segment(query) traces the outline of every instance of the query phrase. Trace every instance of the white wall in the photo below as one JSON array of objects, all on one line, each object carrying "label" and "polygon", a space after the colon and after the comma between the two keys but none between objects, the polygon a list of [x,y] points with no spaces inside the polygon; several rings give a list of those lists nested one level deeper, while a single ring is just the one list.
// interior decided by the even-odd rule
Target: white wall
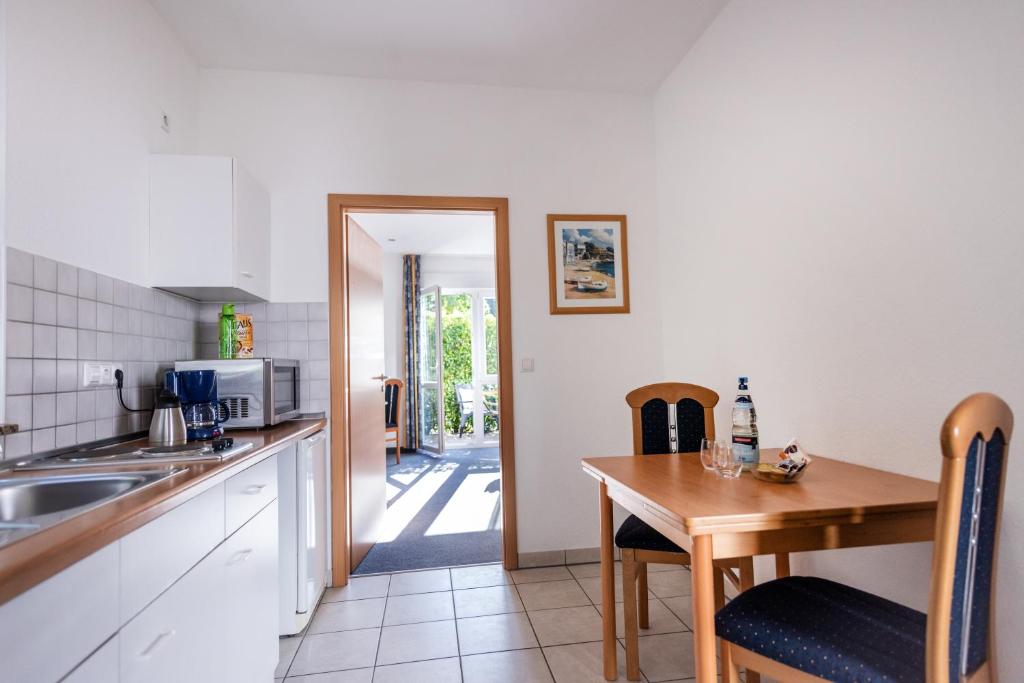
[{"label": "white wall", "polygon": [[[273,300],[323,300],[327,295],[326,196],[329,192],[508,196],[510,205],[513,350],[516,367],[523,356],[536,358],[536,373],[516,375],[515,396],[519,534],[521,552],[597,545],[596,486],[580,469],[580,456],[630,452],[629,417],[623,398],[628,389],[660,378],[658,289],[652,264],[656,261],[652,101],[645,97],[263,73],[204,70],[201,75],[200,140],[204,153],[236,155],[272,193]],[[629,215],[632,311],[631,315],[551,316],[548,312],[546,213],[623,213]]]},{"label": "white wall", "polygon": [[[148,155],[152,152],[194,152],[198,68],[169,27],[146,0],[9,0],[7,11],[8,80],[7,218],[8,245],[140,284],[147,284],[148,242]],[[171,133],[165,133],[160,127],[162,110],[171,117]]]},{"label": "white wall", "polygon": [[478,256],[426,254],[421,257],[421,281],[423,287],[438,286],[445,288],[493,288],[495,284],[494,256]]},{"label": "white wall", "polygon": [[[707,384],[724,395],[716,419],[725,427],[736,374],[749,374],[765,444],[780,444],[795,435],[813,452],[935,480],[940,468],[939,427],[947,412],[968,393],[986,389],[1002,395],[1024,420],[1024,311],[1019,300],[1024,289],[1024,127],[1024,5],[1013,0],[964,3],[788,0],[769,3],[737,0],[728,6],[656,95],[656,126],[665,374]],[[931,544],[919,546],[800,556],[795,568],[839,578],[922,608],[926,605]],[[1019,456],[1010,464],[1001,549],[999,642],[1011,644],[1024,627],[1020,570],[1024,563],[1024,464]],[[1024,670],[1024,651],[1011,645],[998,653],[1002,678],[1016,681]]]}]

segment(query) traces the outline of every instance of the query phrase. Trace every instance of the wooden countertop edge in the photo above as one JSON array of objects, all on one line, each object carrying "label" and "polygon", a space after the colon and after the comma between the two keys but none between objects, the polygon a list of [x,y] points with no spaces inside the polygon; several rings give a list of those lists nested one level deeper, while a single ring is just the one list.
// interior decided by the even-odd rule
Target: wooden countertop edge
[{"label": "wooden countertop edge", "polygon": [[622,491],[642,504],[655,508],[655,512],[663,521],[679,528],[689,536],[725,533],[739,533],[755,531],[767,531],[788,528],[857,523],[869,517],[879,519],[890,515],[911,512],[937,512],[939,483],[900,474],[935,486],[935,499],[873,506],[868,510],[862,507],[832,508],[818,512],[812,511],[793,513],[754,513],[723,516],[698,516],[682,517],[654,499],[639,494],[628,486],[605,473],[589,461],[606,457],[621,457],[617,456],[600,456],[580,460],[584,472],[607,485],[610,491]]},{"label": "wooden countertop edge", "polygon": [[[290,442],[307,437],[326,427],[326,418],[291,422],[261,430],[234,432],[229,435],[250,439],[264,439],[263,443],[227,462],[182,464],[186,471],[137,493],[66,520],[40,532],[26,537],[0,549],[0,606],[95,552],[222,482],[244,469],[265,459]],[[157,465],[133,464],[111,469],[155,469]],[[81,470],[57,470],[45,472],[37,471],[35,475],[63,473]],[[90,472],[109,471],[95,466]]]}]

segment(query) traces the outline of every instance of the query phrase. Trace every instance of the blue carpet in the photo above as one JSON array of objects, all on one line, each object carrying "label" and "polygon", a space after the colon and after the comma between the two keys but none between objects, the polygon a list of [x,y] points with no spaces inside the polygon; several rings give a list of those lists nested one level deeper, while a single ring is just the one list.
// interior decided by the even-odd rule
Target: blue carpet
[{"label": "blue carpet", "polygon": [[[401,464],[395,464],[395,455],[388,454],[388,483],[400,490],[388,503],[389,508],[415,489],[428,474],[451,469],[451,474],[419,510],[393,541],[376,543],[352,574],[357,575],[494,562],[501,561],[500,509],[493,511],[491,521],[472,520],[477,528],[488,521],[495,522],[489,530],[460,533],[425,535],[448,502],[470,474],[493,474],[493,478],[486,476],[485,491],[494,492],[500,484],[498,448],[450,450],[440,457],[421,453],[403,454]],[[411,475],[416,478],[405,483],[395,477],[401,475],[406,481]]]}]

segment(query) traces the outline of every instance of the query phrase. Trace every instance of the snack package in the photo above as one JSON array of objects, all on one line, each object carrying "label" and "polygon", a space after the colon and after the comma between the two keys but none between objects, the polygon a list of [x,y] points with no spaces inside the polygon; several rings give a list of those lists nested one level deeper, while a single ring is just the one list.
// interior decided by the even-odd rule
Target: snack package
[{"label": "snack package", "polygon": [[810,463],[812,459],[803,449],[796,438],[792,438],[779,454],[780,462],[776,463],[776,466],[785,471],[792,473],[800,471]]},{"label": "snack package", "polygon": [[252,316],[248,314],[236,314],[235,331],[235,351],[234,358],[253,358],[253,329]]}]

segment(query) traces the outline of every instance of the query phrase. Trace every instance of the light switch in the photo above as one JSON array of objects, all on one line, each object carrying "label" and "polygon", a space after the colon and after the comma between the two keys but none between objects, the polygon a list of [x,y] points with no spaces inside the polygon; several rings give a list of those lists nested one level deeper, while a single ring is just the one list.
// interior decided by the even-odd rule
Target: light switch
[{"label": "light switch", "polygon": [[521,363],[521,372],[534,372],[534,358],[522,358]]}]

